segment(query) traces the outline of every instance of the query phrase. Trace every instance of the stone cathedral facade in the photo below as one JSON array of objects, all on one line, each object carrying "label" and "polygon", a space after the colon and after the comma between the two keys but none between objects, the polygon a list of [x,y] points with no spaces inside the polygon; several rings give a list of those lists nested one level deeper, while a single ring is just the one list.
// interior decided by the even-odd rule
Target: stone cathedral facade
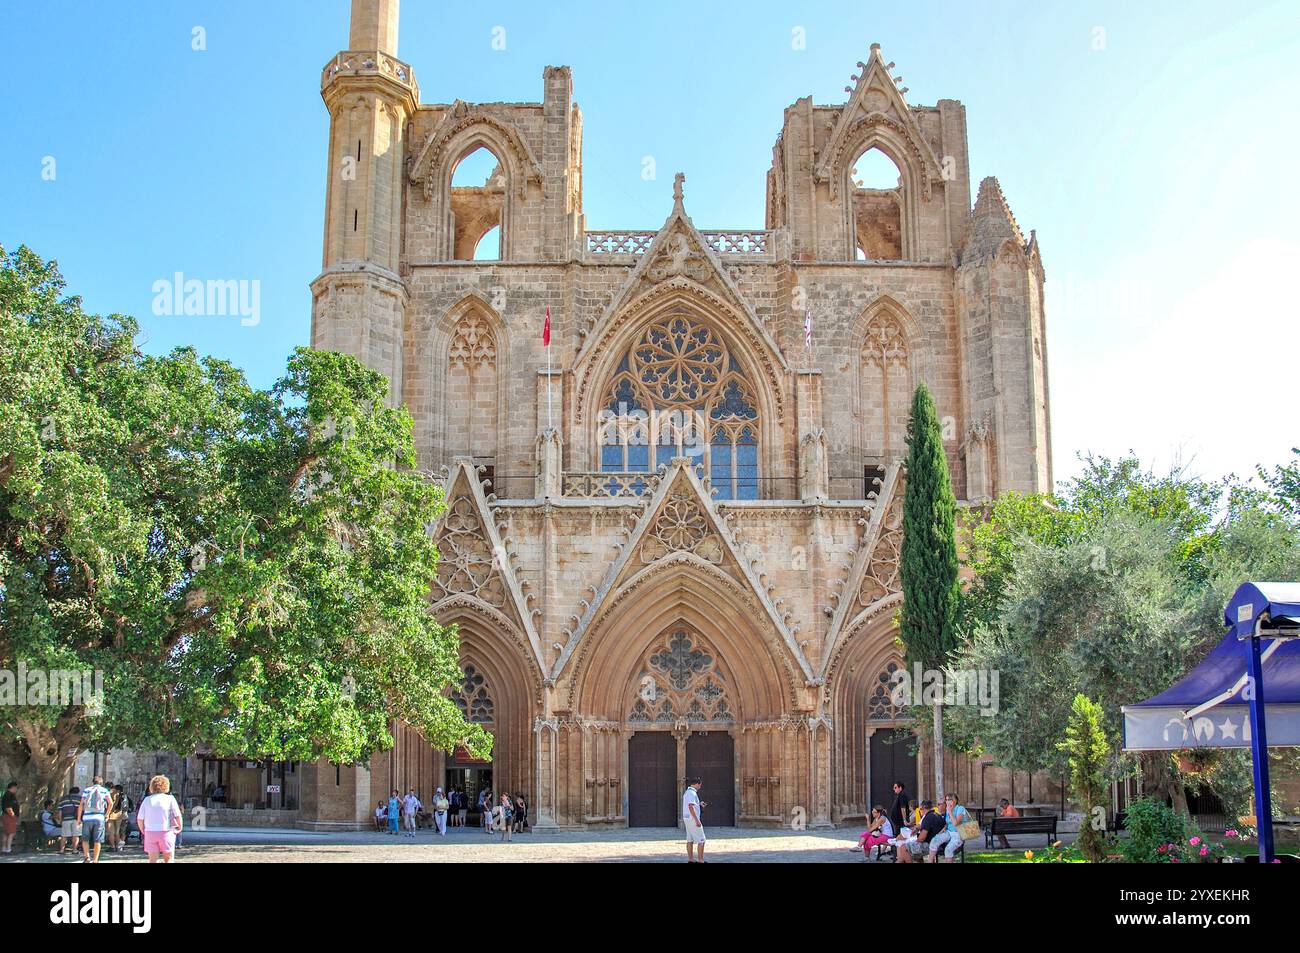
[{"label": "stone cathedral facade", "polygon": [[[673,824],[683,777],[705,776],[706,824],[834,824],[857,817],[900,775],[927,787],[905,743],[885,683],[900,660],[892,622],[897,606],[906,421],[914,385],[928,383],[942,417],[957,499],[976,505],[1004,492],[1052,488],[1042,265],[1037,241],[1018,227],[995,179],[969,182],[965,108],[955,100],[912,106],[874,45],[842,104],[796,100],[780,118],[767,178],[764,228],[718,229],[692,221],[683,176],[677,176],[658,229],[588,231],[583,211],[583,123],[568,67],[546,68],[539,103],[422,102],[412,67],[398,58],[398,0],[354,0],[349,48],[328,60],[320,81],[331,124],[323,270],[312,284],[312,346],[351,353],[391,380],[391,399],[411,410],[421,468],[446,485],[447,508],[436,531],[442,559],[431,611],[459,628],[466,681],[457,701],[497,739],[490,765],[436,751],[399,725],[396,747],[363,767],[303,765],[301,820],[319,828],[361,823],[389,788],[463,782],[527,794],[537,827]],[[472,185],[457,183],[457,166],[480,149],[492,154],[492,172]],[[896,169],[887,183],[863,182],[859,170],[879,153]],[[495,258],[481,254],[488,233],[498,236]],[[550,366],[541,337],[550,309]]]}]

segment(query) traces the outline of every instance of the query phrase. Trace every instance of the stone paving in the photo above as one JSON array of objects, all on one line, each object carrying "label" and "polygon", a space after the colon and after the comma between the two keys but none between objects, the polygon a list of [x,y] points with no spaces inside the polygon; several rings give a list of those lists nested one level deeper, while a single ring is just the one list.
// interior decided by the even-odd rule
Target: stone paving
[{"label": "stone paving", "polygon": [[[445,838],[423,829],[413,839],[377,833],[318,833],[294,830],[213,829],[187,832],[176,858],[182,862],[412,862],[423,863],[685,862],[684,839],[676,829],[657,828],[514,835],[512,843],[502,843],[499,834],[487,835],[476,829],[450,830]],[[851,850],[859,833],[853,829],[806,831],[717,828],[708,832],[707,860],[716,863],[795,862],[800,863],[862,863],[861,855]],[[0,857],[0,863],[80,863],[80,858],[46,853]],[[138,843],[132,843],[124,853],[103,853],[101,863],[145,862]],[[1013,844],[1023,838],[1025,847],[1042,848],[1042,837],[1013,838]]]}]

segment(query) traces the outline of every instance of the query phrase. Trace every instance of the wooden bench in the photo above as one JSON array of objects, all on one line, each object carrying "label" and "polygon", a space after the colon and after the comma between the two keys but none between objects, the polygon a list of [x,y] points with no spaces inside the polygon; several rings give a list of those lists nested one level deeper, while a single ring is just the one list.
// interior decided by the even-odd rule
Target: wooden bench
[{"label": "wooden bench", "polygon": [[1057,827],[1058,817],[1054,815],[1041,815],[1037,816],[1005,817],[993,817],[985,832],[987,849],[996,850],[995,837],[1023,834],[1046,834],[1049,846],[1057,840]]}]

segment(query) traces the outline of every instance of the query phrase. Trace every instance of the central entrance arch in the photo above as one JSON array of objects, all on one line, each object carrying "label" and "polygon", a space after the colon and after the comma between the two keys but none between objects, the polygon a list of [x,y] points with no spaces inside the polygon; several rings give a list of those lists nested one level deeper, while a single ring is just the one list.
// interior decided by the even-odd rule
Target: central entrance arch
[{"label": "central entrance arch", "polygon": [[735,826],[735,752],[733,737],[727,731],[693,731],[686,742],[686,778],[698,777],[702,780],[701,799],[705,805],[702,811],[702,820],[706,826]]},{"label": "central entrance arch", "polygon": [[677,743],[672,733],[665,731],[637,731],[629,738],[628,827],[676,827],[677,771]]}]

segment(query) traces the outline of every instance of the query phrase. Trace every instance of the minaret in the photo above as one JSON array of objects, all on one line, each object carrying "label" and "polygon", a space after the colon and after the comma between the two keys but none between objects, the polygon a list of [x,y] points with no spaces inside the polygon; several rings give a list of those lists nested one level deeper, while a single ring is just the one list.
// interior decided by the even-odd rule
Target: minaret
[{"label": "minaret", "polygon": [[403,329],[408,292],[400,272],[407,126],[420,101],[411,66],[396,59],[399,0],[352,0],[349,50],[337,54],[323,69],[321,93],[331,117],[322,274],[313,282],[312,347],[349,353],[390,378],[390,403],[401,398]]},{"label": "minaret", "polygon": [[[352,0],[349,49],[336,55],[322,71],[321,93],[331,118],[322,273],[312,282],[312,347],[348,353],[389,378],[389,404],[399,404],[402,393],[404,323],[409,292],[400,272],[407,125],[418,107],[419,93],[410,65],[397,60],[398,0]],[[376,755],[369,767],[336,765],[323,761],[302,765],[302,825],[319,830],[358,829],[368,822],[372,789],[383,791],[397,784],[392,753]]]}]

